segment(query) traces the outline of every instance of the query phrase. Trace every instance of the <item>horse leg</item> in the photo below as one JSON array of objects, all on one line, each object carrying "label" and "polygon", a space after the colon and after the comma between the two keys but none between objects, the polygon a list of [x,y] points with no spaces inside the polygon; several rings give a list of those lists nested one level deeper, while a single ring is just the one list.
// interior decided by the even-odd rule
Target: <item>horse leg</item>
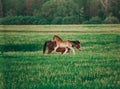
[{"label": "horse leg", "polygon": [[63,55],[67,53],[68,49],[69,48],[65,48],[65,50],[63,54]]},{"label": "horse leg", "polygon": [[73,48],[71,46],[70,48],[73,52],[74,55],[75,53],[75,52]]},{"label": "horse leg", "polygon": [[55,52],[56,52],[56,51],[59,47],[60,46],[56,46],[52,52],[52,53]]},{"label": "horse leg", "polygon": [[49,54],[53,51],[49,49],[48,51],[48,55]]}]

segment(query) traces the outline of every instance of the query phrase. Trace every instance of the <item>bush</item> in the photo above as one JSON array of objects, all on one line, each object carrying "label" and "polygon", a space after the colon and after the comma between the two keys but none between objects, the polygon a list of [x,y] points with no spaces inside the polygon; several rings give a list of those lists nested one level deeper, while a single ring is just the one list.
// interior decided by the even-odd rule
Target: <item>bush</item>
[{"label": "bush", "polygon": [[0,26],[2,23],[2,18],[0,18]]},{"label": "bush", "polygon": [[118,24],[119,22],[118,18],[114,16],[110,16],[106,17],[106,19],[104,21],[104,23],[109,24]]},{"label": "bush", "polygon": [[55,17],[57,18],[53,19],[52,24],[62,24],[62,17]]},{"label": "bush", "polygon": [[87,20],[82,23],[84,24],[90,24],[89,20]]},{"label": "bush", "polygon": [[83,22],[83,24],[101,24],[102,23],[102,19],[100,17],[96,16],[97,17],[93,17],[89,20]]},{"label": "bush", "polygon": [[66,16],[68,17],[64,17],[62,23],[65,24],[78,24],[79,23],[79,19],[73,16]]},{"label": "bush", "polygon": [[26,24],[26,25],[31,24],[48,24],[48,21],[46,19],[39,17],[35,16],[37,17],[33,16],[15,16],[13,17],[6,17],[1,20],[0,19],[0,24],[9,25],[13,25]]},{"label": "bush", "polygon": [[96,17],[92,17],[89,21],[90,24],[101,24],[102,22],[101,18],[97,16]]}]

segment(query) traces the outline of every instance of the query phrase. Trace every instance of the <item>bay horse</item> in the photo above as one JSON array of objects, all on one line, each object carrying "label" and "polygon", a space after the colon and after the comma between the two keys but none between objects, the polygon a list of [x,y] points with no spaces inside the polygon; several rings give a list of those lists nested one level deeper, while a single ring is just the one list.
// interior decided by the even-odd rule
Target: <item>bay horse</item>
[{"label": "bay horse", "polygon": [[[53,51],[56,46],[57,46],[55,41],[47,41],[44,43],[43,50],[43,54],[45,54],[46,48],[47,46],[48,50],[48,54],[49,54]],[[72,42],[72,46],[74,47],[75,46],[79,51],[80,49],[80,42],[78,41],[69,41]],[[61,52],[63,54],[65,52],[65,48],[63,48],[59,47],[56,51],[57,52]],[[69,47],[67,53],[69,53],[70,52],[70,48]]]},{"label": "bay horse", "polygon": [[75,52],[73,48],[72,47],[72,42],[68,41],[63,41],[59,36],[55,35],[54,36],[52,40],[52,41],[56,41],[56,45],[58,45],[54,48],[53,52],[57,52],[55,51],[60,47],[61,47],[65,48],[65,52],[62,54],[66,54],[68,50],[68,48],[72,50],[74,55],[75,53]]}]

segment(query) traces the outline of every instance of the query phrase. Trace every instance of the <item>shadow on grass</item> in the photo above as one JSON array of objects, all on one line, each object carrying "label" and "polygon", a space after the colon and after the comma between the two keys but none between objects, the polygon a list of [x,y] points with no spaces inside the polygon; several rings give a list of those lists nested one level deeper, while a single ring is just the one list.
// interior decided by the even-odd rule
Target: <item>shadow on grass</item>
[{"label": "shadow on grass", "polygon": [[2,52],[15,51],[38,51],[42,49],[42,45],[40,44],[6,44],[4,45],[0,45],[0,51]]}]

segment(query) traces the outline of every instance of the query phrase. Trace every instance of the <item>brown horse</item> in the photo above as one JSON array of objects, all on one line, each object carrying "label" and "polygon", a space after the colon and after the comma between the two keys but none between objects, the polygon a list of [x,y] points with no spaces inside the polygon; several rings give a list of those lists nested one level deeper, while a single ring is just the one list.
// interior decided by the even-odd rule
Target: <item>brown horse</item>
[{"label": "brown horse", "polygon": [[[55,41],[47,41],[44,43],[43,50],[43,54],[45,54],[46,48],[47,46],[48,50],[48,54],[49,54],[53,51],[56,46],[57,46]],[[60,47],[55,51],[57,52],[61,52],[63,54],[65,52],[65,48],[60,48]],[[67,53],[69,53],[70,49],[68,49]]]},{"label": "brown horse", "polygon": [[[48,49],[48,54],[52,52],[56,46],[57,46],[55,41],[47,41],[44,43],[43,50],[43,54],[44,54],[46,50],[46,46]],[[78,41],[69,41],[72,42],[72,46],[75,46],[79,51],[80,49],[80,42]],[[60,48],[60,47],[55,51],[57,52],[61,52],[63,54],[65,52],[65,48]],[[67,53],[71,52],[70,51],[69,47]]]},{"label": "brown horse", "polygon": [[74,55],[75,53],[75,52],[73,48],[72,47],[72,42],[68,41],[63,41],[59,36],[55,35],[54,36],[52,40],[52,41],[56,41],[56,45],[58,45],[54,48],[53,52],[57,52],[55,51],[60,47],[65,48],[65,52],[62,54],[66,54],[68,50],[68,48],[72,50]]}]

